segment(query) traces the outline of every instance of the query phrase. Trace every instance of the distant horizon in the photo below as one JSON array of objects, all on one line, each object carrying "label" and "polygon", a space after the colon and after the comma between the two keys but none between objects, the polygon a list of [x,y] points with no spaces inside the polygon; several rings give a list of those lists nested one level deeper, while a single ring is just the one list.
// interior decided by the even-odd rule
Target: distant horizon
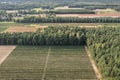
[{"label": "distant horizon", "polygon": [[102,2],[100,3],[109,2],[116,2],[114,3],[120,2],[120,0],[68,0],[64,1],[58,0],[0,0],[0,2],[9,2],[7,3],[12,2],[18,3],[27,2],[67,2],[65,3],[70,2]]}]

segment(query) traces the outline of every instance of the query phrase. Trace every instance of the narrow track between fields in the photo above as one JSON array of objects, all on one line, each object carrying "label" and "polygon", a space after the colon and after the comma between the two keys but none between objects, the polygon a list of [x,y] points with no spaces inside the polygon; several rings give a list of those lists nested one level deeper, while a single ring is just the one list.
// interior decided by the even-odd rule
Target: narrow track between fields
[{"label": "narrow track between fields", "polygon": [[92,58],[91,54],[90,53],[90,52],[86,46],[85,48],[86,52],[89,58],[93,68],[98,79],[98,80],[102,80],[102,77],[94,61]]},{"label": "narrow track between fields", "polygon": [[46,70],[48,65],[49,57],[51,51],[51,47],[49,47],[48,52],[46,59],[45,66],[43,72],[42,79],[40,80],[44,80],[45,78]]}]

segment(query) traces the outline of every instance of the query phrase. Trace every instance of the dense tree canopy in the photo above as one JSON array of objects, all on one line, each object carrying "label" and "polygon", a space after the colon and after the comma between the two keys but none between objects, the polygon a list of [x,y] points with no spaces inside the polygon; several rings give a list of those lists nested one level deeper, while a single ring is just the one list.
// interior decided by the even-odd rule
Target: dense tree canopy
[{"label": "dense tree canopy", "polygon": [[22,23],[119,23],[120,22],[120,18],[112,18],[108,17],[98,18],[85,18],[71,17],[53,17],[55,16],[51,17],[52,16],[48,17],[26,17],[23,19],[19,19],[15,20],[15,22]]},{"label": "dense tree canopy", "polygon": [[86,30],[78,27],[64,27],[60,26],[58,27],[52,27],[46,28],[43,30],[39,29],[35,32],[33,32],[27,33],[29,32],[23,33],[4,33],[0,34],[0,42],[1,46],[3,44],[13,44],[17,45],[15,44],[28,45],[85,45],[86,43],[85,31]]},{"label": "dense tree canopy", "polygon": [[88,29],[87,34],[86,32],[87,40],[87,44],[91,52],[91,53],[97,64],[97,66],[98,66],[103,78],[103,80],[119,80],[120,78],[120,28],[109,28],[105,27],[107,28],[100,28],[92,29]]}]

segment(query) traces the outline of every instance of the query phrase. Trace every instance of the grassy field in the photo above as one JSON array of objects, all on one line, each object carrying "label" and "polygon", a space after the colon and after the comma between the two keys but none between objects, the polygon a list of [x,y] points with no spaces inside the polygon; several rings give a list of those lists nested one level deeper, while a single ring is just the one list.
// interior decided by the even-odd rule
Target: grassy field
[{"label": "grassy field", "polygon": [[23,26],[25,24],[19,24],[11,22],[0,22],[0,32],[1,32],[9,28],[9,27],[16,26]]},{"label": "grassy field", "polygon": [[93,69],[91,64],[85,51],[84,47],[74,46],[53,46],[51,47],[47,46],[43,46],[37,47],[39,46],[18,46],[4,62],[0,66],[0,79],[3,80],[97,80]]},{"label": "grassy field", "polygon": [[10,25],[14,24],[13,23],[9,23],[8,21],[8,23],[0,22],[0,32],[4,31],[5,30],[10,27]]}]

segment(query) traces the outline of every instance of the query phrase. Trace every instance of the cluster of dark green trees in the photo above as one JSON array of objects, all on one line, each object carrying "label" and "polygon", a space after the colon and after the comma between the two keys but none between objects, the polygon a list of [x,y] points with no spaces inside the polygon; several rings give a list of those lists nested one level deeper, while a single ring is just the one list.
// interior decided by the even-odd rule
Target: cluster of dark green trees
[{"label": "cluster of dark green trees", "polygon": [[103,78],[103,80],[120,80],[120,30],[119,26],[118,28],[112,28],[114,27],[110,28],[111,27],[107,28],[108,27],[104,28],[100,28],[92,29],[88,29],[87,34],[86,32],[87,42],[87,47],[88,45],[90,52],[91,50],[91,53],[97,64],[97,66],[98,66]]},{"label": "cluster of dark green trees", "polygon": [[15,20],[15,22],[22,23],[119,23],[120,22],[120,18],[112,18],[108,17],[98,18],[85,18],[71,17],[56,17],[52,16],[54,17],[26,17],[23,19],[19,19]]},{"label": "cluster of dark green trees", "polygon": [[4,33],[0,34],[0,44],[2,45],[6,44],[6,45],[10,44],[15,45],[19,44],[22,45],[85,45],[86,43],[85,31],[86,30],[78,27],[64,27],[60,26],[62,27],[58,26],[60,27],[52,27],[46,28],[43,30],[38,29],[36,32],[32,32],[28,33],[30,32],[22,33]]}]

